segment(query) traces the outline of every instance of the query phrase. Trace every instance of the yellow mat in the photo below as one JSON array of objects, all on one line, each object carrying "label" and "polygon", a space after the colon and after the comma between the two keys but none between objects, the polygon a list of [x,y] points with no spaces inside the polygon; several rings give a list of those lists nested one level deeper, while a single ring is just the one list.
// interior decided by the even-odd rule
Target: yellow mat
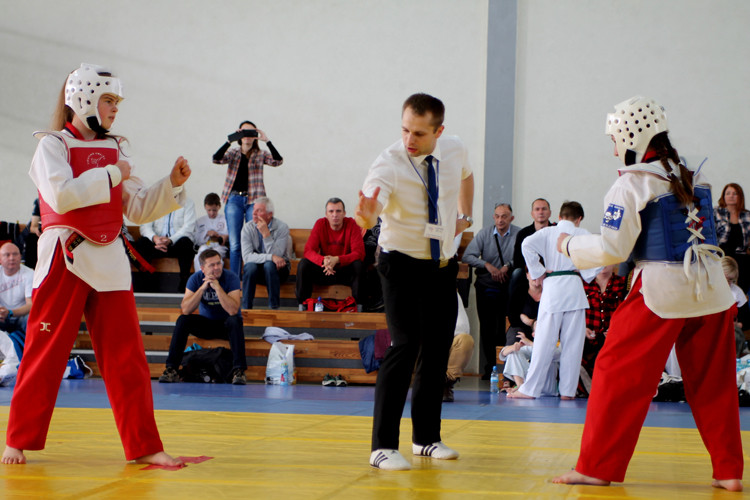
[{"label": "yellow mat", "polygon": [[[709,458],[695,429],[645,428],[624,484],[610,487],[562,486],[549,483],[548,478],[574,466],[582,425],[562,424],[443,420],[443,439],[462,454],[458,461],[435,461],[410,455],[410,420],[403,419],[401,452],[413,463],[410,472],[386,472],[368,467],[371,417],[182,411],[157,411],[157,420],[167,452],[175,456],[209,456],[213,459],[175,471],[143,470],[144,466],[125,463],[110,409],[56,409],[45,451],[27,452],[28,465],[0,466],[0,498],[141,499],[324,499],[359,500],[523,498],[652,498],[656,499],[743,498],[743,495],[710,488],[711,474]],[[9,408],[0,406],[0,428],[4,433]],[[750,439],[750,432],[743,432],[746,451]]]}]

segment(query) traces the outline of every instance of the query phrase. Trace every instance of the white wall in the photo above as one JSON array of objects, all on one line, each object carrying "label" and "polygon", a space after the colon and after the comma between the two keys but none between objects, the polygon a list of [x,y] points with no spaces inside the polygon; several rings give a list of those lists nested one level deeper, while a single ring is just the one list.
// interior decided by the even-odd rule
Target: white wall
[{"label": "white wall", "polygon": [[124,81],[126,96],[112,131],[130,138],[138,175],[151,182],[166,174],[178,155],[186,156],[194,172],[187,189],[199,208],[207,191],[221,192],[226,167],[212,165],[210,157],[242,120],[250,119],[266,132],[286,161],[280,169],[265,168],[265,184],[279,217],[294,227],[310,227],[323,213],[325,200],[333,195],[343,198],[352,213],[367,168],[381,150],[400,138],[400,105],[412,92],[423,91],[439,96],[446,103],[446,133],[458,135],[467,143],[480,182],[483,162],[487,0],[456,2],[445,0],[371,0],[196,1],[136,0],[112,4],[86,0],[21,2],[0,0],[0,128],[0,169],[4,185],[0,205],[0,219],[28,221],[35,190],[26,173],[37,142],[30,136],[33,130],[46,128],[61,86],[68,72],[84,61],[113,67]]},{"label": "white wall", "polygon": [[750,176],[744,143],[748,130],[750,74],[750,3],[743,0],[710,1],[706,0],[617,1],[589,0],[564,1],[530,0],[518,3],[518,24],[514,206],[519,226],[528,224],[531,201],[540,196],[550,200],[555,217],[564,199],[581,201],[587,214],[583,227],[598,233],[602,211],[602,197],[616,177],[620,161],[612,156],[613,144],[604,134],[605,117],[615,104],[639,93],[654,98],[666,108],[674,147],[695,166],[708,156],[704,171],[713,183],[715,201],[726,182],[739,182],[750,198]]},{"label": "white wall", "polygon": [[[225,170],[209,160],[228,132],[249,117],[266,131],[286,160],[281,169],[266,168],[266,186],[280,217],[295,227],[310,227],[328,196],[341,196],[352,209],[365,170],[380,150],[399,138],[400,103],[411,91],[428,91],[444,99],[447,106],[447,131],[461,136],[469,145],[479,188],[483,177],[487,0],[338,1],[320,0],[183,2],[135,0],[103,8],[92,0],[15,2],[0,0],[0,151],[0,167],[4,189],[0,201],[0,219],[26,221],[35,192],[26,174],[36,143],[29,133],[47,126],[64,75],[82,61],[111,65],[122,75],[128,93],[113,131],[131,138],[139,175],[151,181],[166,173],[177,155],[186,155],[195,171],[188,190],[199,207],[206,192],[221,190]],[[579,199],[587,211],[586,228],[598,230],[602,196],[616,175],[611,143],[603,134],[604,117],[614,104],[638,93],[653,96],[667,108],[675,147],[693,163],[708,155],[707,171],[717,190],[734,180],[750,189],[744,169],[744,118],[749,108],[750,4],[742,0],[677,0],[616,2],[608,0],[526,0],[518,3],[516,129],[513,203],[519,226],[528,224],[531,200],[542,195],[552,202],[554,213],[565,199]],[[483,221],[478,199],[474,218]]]}]

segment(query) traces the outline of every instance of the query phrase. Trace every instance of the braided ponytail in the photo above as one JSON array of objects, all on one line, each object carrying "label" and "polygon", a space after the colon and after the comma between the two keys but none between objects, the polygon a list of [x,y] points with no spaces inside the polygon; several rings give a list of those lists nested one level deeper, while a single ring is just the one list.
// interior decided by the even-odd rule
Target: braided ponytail
[{"label": "braided ponytail", "polygon": [[[657,134],[653,137],[649,145],[647,155],[652,155],[658,159],[668,174],[672,192],[683,205],[688,205],[693,202],[694,195],[693,182],[693,173],[684,166],[680,161],[679,155],[670,142],[666,132]],[[672,164],[677,165],[679,169],[679,178],[673,171]]]}]

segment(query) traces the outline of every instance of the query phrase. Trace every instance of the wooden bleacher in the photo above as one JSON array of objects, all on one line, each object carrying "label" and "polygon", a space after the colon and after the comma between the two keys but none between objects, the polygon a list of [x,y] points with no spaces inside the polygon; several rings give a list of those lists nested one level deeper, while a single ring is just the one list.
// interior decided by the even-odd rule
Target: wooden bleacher
[{"label": "wooden bleacher", "polygon": [[[292,332],[303,330],[313,334],[316,340],[302,341],[283,341],[295,345],[295,365],[298,382],[320,382],[327,372],[333,375],[341,374],[349,383],[374,384],[377,372],[366,373],[363,367],[359,350],[359,339],[372,334],[378,329],[386,328],[385,314],[381,313],[359,313],[315,312],[280,310],[243,310],[242,314],[246,335],[246,354],[248,365],[247,376],[250,381],[264,381],[267,358],[271,344],[260,338],[266,326],[276,326]],[[173,305],[164,307],[137,307],[147,359],[152,377],[159,377],[163,371],[174,325],[182,311]],[[72,353],[81,355],[94,372],[94,376],[101,376],[91,348],[91,340],[83,324]],[[205,340],[190,336],[187,345],[197,343],[205,348],[224,346],[229,347],[228,340]],[[248,334],[258,336],[248,338]]]},{"label": "wooden bleacher", "polygon": [[[252,381],[263,381],[270,344],[260,338],[267,326],[276,326],[294,334],[304,332],[311,333],[316,339],[309,341],[283,341],[295,344],[295,365],[298,382],[320,382],[326,374],[341,375],[350,383],[373,384],[378,372],[365,373],[359,351],[359,340],[387,326],[384,313],[356,313],[314,312],[291,310],[252,309],[242,311],[246,343],[246,355],[248,363],[247,378]],[[158,377],[163,372],[172,332],[177,318],[181,313],[179,306],[182,294],[136,293],[137,307],[144,345],[152,377]],[[96,377],[100,375],[94,358],[90,338],[83,323],[73,353],[82,355]],[[344,298],[351,295],[351,287],[336,285],[331,287],[315,287],[314,296]],[[311,229],[290,229],[295,255],[302,256]],[[157,272],[177,274],[179,270],[176,258],[160,258],[151,262]],[[229,347],[228,341],[200,339],[190,336],[187,345],[196,343],[205,348],[222,346]],[[296,302],[294,277],[282,285],[281,298]],[[459,250],[460,257],[474,233],[464,233]],[[266,287],[258,285],[255,298],[267,298]],[[459,279],[469,277],[468,266],[461,264]],[[299,258],[293,258],[290,276],[295,277]],[[130,233],[136,240],[140,235],[137,226],[129,226]]]},{"label": "wooden bleacher", "polygon": [[[323,339],[310,341],[296,341],[286,340],[281,342],[295,345],[294,356],[297,381],[319,383],[326,374],[341,375],[348,383],[363,384],[374,384],[378,372],[367,373],[363,369],[357,341]],[[248,366],[246,375],[249,381],[264,381],[267,359],[271,344],[261,339],[245,338],[245,350]],[[165,335],[142,335],[150,372],[152,378],[157,378],[163,373],[171,336]],[[79,333],[73,352],[83,356],[87,364],[93,371],[93,376],[100,376],[98,365],[92,354],[91,339],[87,333]],[[205,348],[224,347],[229,349],[229,342],[225,340],[205,340],[189,335],[187,345],[198,344]]]}]

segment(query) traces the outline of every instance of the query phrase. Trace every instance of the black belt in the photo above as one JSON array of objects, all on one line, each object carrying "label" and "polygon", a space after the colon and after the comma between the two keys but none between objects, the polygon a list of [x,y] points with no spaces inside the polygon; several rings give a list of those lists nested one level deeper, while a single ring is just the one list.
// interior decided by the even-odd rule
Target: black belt
[{"label": "black belt", "polygon": [[230,195],[241,196],[245,196],[245,197],[249,195],[249,192],[247,191],[232,191],[231,190]]}]

